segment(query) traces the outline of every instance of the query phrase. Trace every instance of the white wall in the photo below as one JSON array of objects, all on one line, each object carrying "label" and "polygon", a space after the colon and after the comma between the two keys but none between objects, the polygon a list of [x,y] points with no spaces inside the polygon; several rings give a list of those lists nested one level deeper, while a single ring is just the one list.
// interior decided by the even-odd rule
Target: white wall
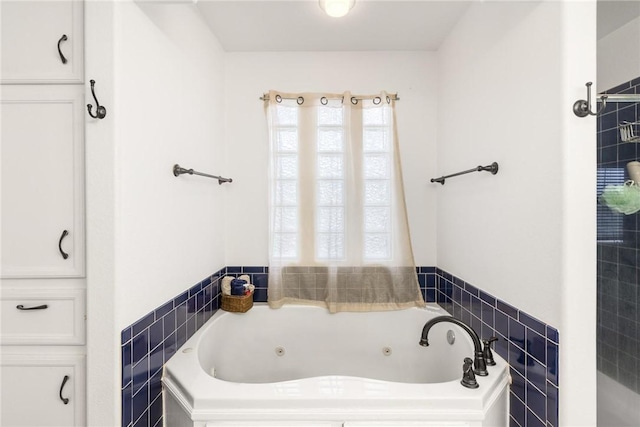
[{"label": "white wall", "polygon": [[229,53],[226,57],[226,101],[227,161],[235,182],[229,189],[226,209],[234,214],[227,215],[226,228],[230,231],[226,245],[226,265],[268,265],[268,228],[267,201],[268,136],[263,103],[258,98],[270,89],[288,92],[340,92],[348,90],[358,94],[376,93],[382,90],[398,92],[400,99],[397,103],[397,118],[406,196],[414,253],[417,265],[436,265],[435,214],[435,190],[428,180],[435,174],[436,138],[436,110],[437,82],[435,54],[428,52],[280,52],[276,53]]},{"label": "white wall", "polygon": [[596,131],[594,118],[579,119],[573,115],[571,107],[574,101],[584,96],[584,82],[595,80],[595,2],[486,2],[474,4],[442,45],[438,56],[440,66],[438,171],[447,173],[497,161],[500,165],[500,172],[495,176],[485,173],[451,179],[438,192],[438,266],[559,329],[560,333],[560,420],[562,425],[595,425],[595,207]]},{"label": "white wall", "polygon": [[173,177],[173,164],[226,176],[230,171],[224,159],[224,120],[223,51],[193,5],[136,4],[130,1],[87,2],[87,76],[96,80],[96,93],[109,112],[103,121],[87,121],[88,311],[88,424],[92,426],[111,426],[120,424],[120,330],[225,265],[224,246],[225,187],[210,179],[194,176]]},{"label": "white wall", "polygon": [[440,49],[440,68],[438,170],[444,174],[497,161],[501,167],[494,177],[485,172],[449,180],[438,192],[438,263],[440,267],[555,326],[560,322],[559,282],[561,273],[562,191],[561,181],[562,147],[561,121],[556,108],[562,88],[561,71],[562,58],[558,32],[549,28],[560,28],[561,18],[554,4],[545,7],[531,3],[511,5],[501,2],[472,7]]},{"label": "white wall", "polygon": [[636,78],[640,76],[640,17],[638,17],[598,40],[597,46],[598,52],[598,93]]},{"label": "white wall", "polygon": [[[98,98],[107,109],[107,117],[103,120],[96,120],[86,116],[85,128],[86,184],[87,327],[87,425],[104,426],[118,425],[120,421],[120,337],[115,325],[114,317],[117,304],[114,286],[115,266],[115,156],[113,107],[115,103],[114,78],[115,51],[112,37],[115,29],[115,5],[109,2],[85,2],[85,46],[91,46],[85,50],[85,73],[96,81]],[[87,102],[95,106],[91,93],[87,90],[85,96]]]},{"label": "white wall", "polygon": [[116,189],[117,193],[116,282],[119,326],[124,327],[224,266],[224,206],[226,186],[219,186],[216,180],[194,176],[173,177],[172,168],[175,163],[207,173],[226,176],[233,172],[224,159],[224,122],[223,51],[194,6],[122,3],[118,21],[116,71],[117,104],[113,110],[118,124],[116,131]]}]

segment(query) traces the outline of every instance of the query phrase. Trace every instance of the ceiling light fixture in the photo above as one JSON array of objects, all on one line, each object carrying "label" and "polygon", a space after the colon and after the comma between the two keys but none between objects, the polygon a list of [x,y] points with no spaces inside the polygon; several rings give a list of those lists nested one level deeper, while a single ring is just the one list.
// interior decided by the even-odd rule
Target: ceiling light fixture
[{"label": "ceiling light fixture", "polygon": [[344,16],[353,8],[355,4],[355,0],[319,0],[319,4],[321,8],[328,15],[332,17],[340,17]]}]

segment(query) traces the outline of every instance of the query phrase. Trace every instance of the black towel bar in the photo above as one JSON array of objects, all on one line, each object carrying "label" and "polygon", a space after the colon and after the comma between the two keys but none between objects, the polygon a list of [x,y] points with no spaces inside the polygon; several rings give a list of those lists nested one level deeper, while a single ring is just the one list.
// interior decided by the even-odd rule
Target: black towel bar
[{"label": "black towel bar", "polygon": [[433,178],[430,180],[433,184],[435,182],[445,185],[445,179],[473,172],[487,171],[492,173],[493,175],[497,174],[498,170],[498,163],[494,162],[487,166],[478,166],[474,168],[460,172],[444,176],[437,178]]},{"label": "black towel bar", "polygon": [[173,168],[173,175],[177,177],[182,174],[198,175],[201,176],[213,178],[218,180],[219,184],[220,185],[227,182],[231,183],[233,179],[229,178],[223,178],[225,177],[211,175],[195,171],[192,169],[186,169],[181,167],[176,163]]}]

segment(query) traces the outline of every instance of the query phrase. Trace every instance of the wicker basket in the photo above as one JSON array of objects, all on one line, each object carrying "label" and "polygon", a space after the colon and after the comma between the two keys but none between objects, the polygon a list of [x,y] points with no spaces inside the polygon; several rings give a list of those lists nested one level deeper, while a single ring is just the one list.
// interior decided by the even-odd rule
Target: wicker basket
[{"label": "wicker basket", "polygon": [[247,311],[252,308],[253,304],[253,292],[249,293],[251,294],[238,296],[236,295],[228,295],[222,294],[221,309],[226,311],[233,312],[243,313]]}]

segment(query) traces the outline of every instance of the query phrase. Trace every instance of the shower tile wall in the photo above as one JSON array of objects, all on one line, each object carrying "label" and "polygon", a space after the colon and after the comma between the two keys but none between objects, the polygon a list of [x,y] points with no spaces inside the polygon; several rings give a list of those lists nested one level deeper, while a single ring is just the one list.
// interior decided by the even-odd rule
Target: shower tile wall
[{"label": "shower tile wall", "polygon": [[[510,394],[511,411],[509,424],[513,427],[556,427],[558,418],[558,333],[555,329],[436,267],[418,267],[416,271],[423,296],[427,302],[437,302],[454,316],[468,323],[485,338],[496,336],[500,339],[495,344],[495,351],[510,363],[513,381]],[[162,366],[188,338],[208,320],[219,307],[220,279],[226,275],[237,276],[247,273],[256,287],[254,302],[267,302],[268,267],[230,266],[222,269],[146,315],[122,331],[122,427],[162,426],[162,405],[161,384]]]},{"label": "shower tile wall", "polygon": [[[640,393],[640,313],[638,309],[640,302],[640,214],[625,215],[614,212],[599,202],[597,213],[598,217],[597,274],[598,302],[597,365],[599,370],[633,391]],[[622,121],[633,122],[640,120],[640,103],[610,103],[603,114],[598,117],[598,197],[605,185],[619,185],[629,178],[626,169],[626,163],[640,159],[639,143],[622,142],[618,126]],[[640,94],[640,77],[607,91],[609,93]],[[636,136],[639,132],[640,126],[636,126]]]}]

